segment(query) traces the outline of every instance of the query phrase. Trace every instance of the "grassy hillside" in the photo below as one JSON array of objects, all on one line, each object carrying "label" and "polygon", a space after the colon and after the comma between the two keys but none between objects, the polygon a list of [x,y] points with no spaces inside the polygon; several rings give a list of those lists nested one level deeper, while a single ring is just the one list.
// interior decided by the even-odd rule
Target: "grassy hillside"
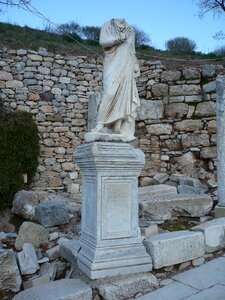
[{"label": "grassy hillside", "polygon": [[97,53],[102,54],[101,46],[91,44],[81,40],[83,46],[77,43],[72,39],[65,35],[61,35],[54,33],[48,32],[43,30],[33,29],[26,26],[23,27],[0,22],[0,48],[5,47],[13,49],[20,49],[20,48],[36,50],[40,47],[43,47],[55,53],[67,54],[82,55],[86,55],[91,53],[91,51],[88,51],[85,47],[89,48],[93,51]]},{"label": "grassy hillside", "polygon": [[[13,49],[20,49],[20,48],[36,50],[40,47],[43,47],[55,53],[77,55],[81,55],[94,56],[103,54],[102,50],[98,43],[93,41],[85,41],[76,36],[69,37],[66,35],[60,35],[56,33],[48,32],[43,30],[33,29],[26,26],[24,27],[0,22],[0,48],[5,47]],[[148,46],[138,46],[136,50],[139,59],[161,59],[165,65],[194,64],[201,64],[205,62],[213,62],[225,64],[225,60],[213,53],[205,54],[199,53],[173,53],[166,51],[158,50]],[[74,41],[78,39],[78,43]]]}]

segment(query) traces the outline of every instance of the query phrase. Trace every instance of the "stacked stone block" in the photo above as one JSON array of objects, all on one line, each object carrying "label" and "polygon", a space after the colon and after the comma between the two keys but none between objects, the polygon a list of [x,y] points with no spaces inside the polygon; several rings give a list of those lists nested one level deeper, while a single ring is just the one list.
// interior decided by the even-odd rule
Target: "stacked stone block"
[{"label": "stacked stone block", "polygon": [[[0,51],[0,100],[4,106],[14,110],[23,110],[31,113],[38,126],[40,137],[41,152],[39,158],[39,166],[33,184],[34,188],[47,189],[62,189],[75,193],[80,191],[81,179],[79,167],[73,162],[72,158],[74,151],[84,140],[84,135],[87,130],[88,99],[92,94],[102,91],[102,57],[97,58],[82,56],[71,57],[52,53],[43,48],[36,51],[22,49],[16,50],[9,50],[5,48]],[[216,171],[216,136],[215,103],[216,98],[215,87],[215,79],[218,74],[225,72],[221,65],[205,65],[201,67],[181,67],[177,70],[166,70],[160,61],[140,61],[141,74],[137,83],[141,104],[136,125],[136,135],[138,139],[138,145],[146,154],[146,163],[141,175],[145,177],[150,175],[154,172],[181,173],[202,179],[215,179]]]}]

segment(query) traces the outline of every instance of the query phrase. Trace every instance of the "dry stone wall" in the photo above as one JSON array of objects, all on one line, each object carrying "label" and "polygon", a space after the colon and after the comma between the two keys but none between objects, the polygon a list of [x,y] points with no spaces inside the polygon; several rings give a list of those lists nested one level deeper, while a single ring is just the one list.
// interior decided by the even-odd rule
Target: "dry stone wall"
[{"label": "dry stone wall", "polygon": [[[0,100],[4,106],[14,110],[22,110],[31,112],[38,126],[40,137],[41,150],[39,160],[39,166],[33,184],[34,188],[47,189],[64,189],[70,192],[79,192],[81,187],[81,175],[78,166],[73,163],[73,152],[84,141],[84,135],[87,130],[87,118],[88,100],[91,95],[102,90],[102,57],[94,58],[81,56],[73,57],[50,53],[45,48],[40,48],[38,52],[22,49],[16,50],[0,49]],[[225,71],[221,65],[205,65],[201,67],[182,67],[176,70],[168,70],[158,61],[140,61],[141,75],[138,80],[138,87],[141,105],[136,126],[137,145],[146,153],[146,165],[141,175],[143,179],[159,172],[173,173],[178,172],[202,179],[215,179],[216,173],[216,155],[215,86],[215,79],[217,75]]]}]

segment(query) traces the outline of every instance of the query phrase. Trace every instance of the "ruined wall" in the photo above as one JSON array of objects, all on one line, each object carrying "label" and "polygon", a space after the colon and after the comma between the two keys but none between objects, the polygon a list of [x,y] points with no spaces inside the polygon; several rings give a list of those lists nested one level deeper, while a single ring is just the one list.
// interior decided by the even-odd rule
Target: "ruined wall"
[{"label": "ruined wall", "polygon": [[[23,49],[17,50],[0,49],[0,100],[5,106],[15,110],[24,110],[32,113],[39,127],[41,150],[37,173],[34,179],[34,188],[64,189],[75,192],[80,191],[81,178],[78,166],[74,164],[72,158],[74,150],[83,142],[84,135],[87,130],[87,110],[89,96],[102,90],[102,58],[76,57],[66,57],[48,52],[46,49],[40,48],[38,52]],[[141,75],[138,80],[138,88],[141,101],[141,105],[136,126],[136,135],[138,139],[138,146],[146,153],[146,165],[141,175],[143,179],[156,172],[181,173],[203,179],[215,179],[216,169],[215,135],[216,131],[215,112],[215,77],[224,71],[223,67],[218,65],[205,65],[201,67],[181,68],[177,70],[168,70],[158,61],[140,61]]]}]

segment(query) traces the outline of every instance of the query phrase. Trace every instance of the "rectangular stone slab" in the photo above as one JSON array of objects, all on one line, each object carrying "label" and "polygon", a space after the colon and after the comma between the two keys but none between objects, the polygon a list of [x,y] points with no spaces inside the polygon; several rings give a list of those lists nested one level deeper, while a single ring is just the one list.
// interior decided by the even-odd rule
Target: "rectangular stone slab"
[{"label": "rectangular stone slab", "polygon": [[151,256],[153,260],[153,265],[156,270],[162,267],[169,266],[192,260],[203,256],[205,252],[204,249],[204,237],[201,232],[179,231],[175,231],[177,232],[172,232],[155,235],[149,238],[144,241],[147,251]]},{"label": "rectangular stone slab", "polygon": [[191,194],[188,195],[184,194],[179,194],[175,195],[165,195],[152,197],[147,195],[146,194],[145,198],[139,196],[139,208],[141,217],[146,217],[150,220],[165,220],[170,219],[177,216],[185,216],[198,217],[206,215],[211,209],[213,204],[212,198],[208,195],[204,194],[199,195]]}]

